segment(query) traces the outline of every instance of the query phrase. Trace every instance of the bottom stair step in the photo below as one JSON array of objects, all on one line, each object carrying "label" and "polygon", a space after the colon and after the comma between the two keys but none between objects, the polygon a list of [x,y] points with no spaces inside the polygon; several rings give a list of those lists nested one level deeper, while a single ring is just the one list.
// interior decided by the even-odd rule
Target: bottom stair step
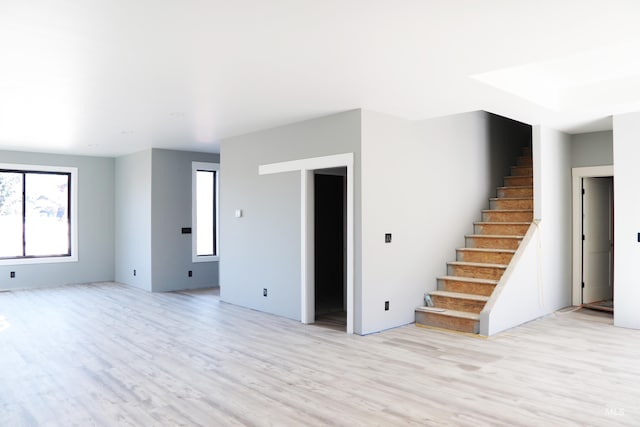
[{"label": "bottom stair step", "polygon": [[415,321],[417,325],[422,325],[454,330],[462,332],[470,333],[479,334],[479,314],[460,311],[450,310],[439,311],[439,309],[431,310],[427,307],[418,307],[415,311]]}]

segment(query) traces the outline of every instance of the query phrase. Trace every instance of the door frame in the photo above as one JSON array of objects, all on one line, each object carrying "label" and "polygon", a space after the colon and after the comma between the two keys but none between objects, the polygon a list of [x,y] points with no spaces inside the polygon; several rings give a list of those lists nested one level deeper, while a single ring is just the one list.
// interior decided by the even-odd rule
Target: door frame
[{"label": "door frame", "polygon": [[346,333],[354,334],[355,307],[354,302],[354,267],[355,263],[354,238],[354,153],[345,153],[328,156],[316,157],[263,165],[259,166],[259,175],[263,175],[299,171],[300,175],[300,209],[301,215],[300,270],[301,322],[307,324],[315,322],[315,308],[314,251],[314,170],[340,167],[346,167],[347,217],[347,243],[346,266],[347,276],[346,280],[347,290],[346,310],[347,318]]},{"label": "door frame", "polygon": [[572,168],[572,305],[579,306],[582,304],[582,247],[582,178],[605,177],[614,177],[614,172],[613,165],[602,165],[604,166],[580,167]]}]

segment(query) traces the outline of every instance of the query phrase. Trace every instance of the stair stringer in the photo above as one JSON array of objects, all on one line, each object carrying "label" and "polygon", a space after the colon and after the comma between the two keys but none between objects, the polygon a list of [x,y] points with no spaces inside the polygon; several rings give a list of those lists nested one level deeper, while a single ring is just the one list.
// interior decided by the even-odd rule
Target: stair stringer
[{"label": "stair stringer", "polygon": [[479,335],[490,336],[505,330],[544,316],[550,314],[551,310],[547,309],[544,304],[541,239],[541,220],[534,220],[527,231],[515,254],[486,304],[480,314],[479,327]]}]

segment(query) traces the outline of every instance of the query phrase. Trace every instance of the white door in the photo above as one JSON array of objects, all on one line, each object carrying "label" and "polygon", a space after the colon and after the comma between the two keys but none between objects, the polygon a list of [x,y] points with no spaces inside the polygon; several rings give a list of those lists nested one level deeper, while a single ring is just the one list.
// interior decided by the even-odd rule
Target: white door
[{"label": "white door", "polygon": [[613,234],[612,211],[613,201],[613,177],[595,177],[593,178],[583,178],[583,284],[582,304],[587,304],[600,301],[609,300],[613,298],[612,238]]}]

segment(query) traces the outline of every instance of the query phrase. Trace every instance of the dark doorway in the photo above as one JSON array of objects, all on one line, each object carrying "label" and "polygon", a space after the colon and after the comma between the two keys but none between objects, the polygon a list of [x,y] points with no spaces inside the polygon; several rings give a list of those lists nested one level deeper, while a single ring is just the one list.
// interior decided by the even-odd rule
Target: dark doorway
[{"label": "dark doorway", "polygon": [[315,323],[320,326],[324,326],[342,330],[346,330],[346,313],[345,309],[346,287],[346,168],[316,170],[314,178],[314,209],[315,245],[314,250],[315,292]]}]

